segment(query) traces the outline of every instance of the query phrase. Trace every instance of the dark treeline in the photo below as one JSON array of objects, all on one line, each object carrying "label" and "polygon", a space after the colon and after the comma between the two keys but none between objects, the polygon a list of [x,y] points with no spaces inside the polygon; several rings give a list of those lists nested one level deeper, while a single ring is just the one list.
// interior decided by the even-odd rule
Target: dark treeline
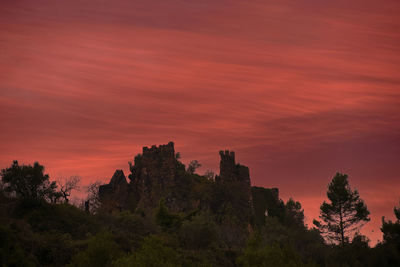
[{"label": "dark treeline", "polygon": [[73,205],[69,199],[72,191],[78,188],[80,180],[77,176],[53,183],[38,162],[33,165],[21,165],[16,161],[1,171],[0,204],[0,266],[212,266],[396,266],[400,266],[400,208],[394,208],[396,221],[387,221],[382,217],[383,241],[370,248],[368,238],[359,233],[360,228],[371,219],[368,208],[358,192],[351,187],[347,175],[337,173],[328,186],[326,201],[321,204],[320,217],[311,228],[305,225],[303,208],[297,200],[289,199],[286,203],[279,198],[279,189],[273,188],[251,187],[248,167],[235,163],[234,152],[221,151],[220,172],[217,176],[209,170],[203,175],[195,174],[200,162],[193,161],[187,166],[181,163],[179,153],[175,153],[173,143],[157,147],[145,148],[130,164],[130,173],[127,178],[121,170],[117,170],[108,184],[93,183],[87,188],[88,196],[83,205]]}]

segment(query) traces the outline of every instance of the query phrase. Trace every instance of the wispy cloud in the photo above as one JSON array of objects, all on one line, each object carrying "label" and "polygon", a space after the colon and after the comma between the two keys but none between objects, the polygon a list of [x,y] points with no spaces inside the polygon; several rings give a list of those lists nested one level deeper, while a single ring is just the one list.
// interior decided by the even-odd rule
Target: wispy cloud
[{"label": "wispy cloud", "polygon": [[315,199],[323,199],[327,183],[335,171],[346,171],[373,211],[373,239],[379,238],[379,216],[390,214],[398,190],[382,194],[388,184],[398,189],[400,120],[400,36],[398,32],[400,5],[397,1],[317,1],[313,0],[293,1],[169,1],[59,1],[40,0],[34,1],[1,1],[0,7],[0,119],[2,126],[0,133],[0,166],[5,167],[15,158],[25,162],[41,161],[53,176],[79,173],[86,180],[104,179],[112,174],[114,168],[127,168],[127,161],[140,151],[141,146],[164,143],[173,139],[186,160],[198,158],[206,168],[218,168],[218,150],[228,148],[236,150],[239,160],[250,167],[254,185],[279,186],[283,197],[293,196],[303,201],[308,218],[315,216],[319,205]]}]

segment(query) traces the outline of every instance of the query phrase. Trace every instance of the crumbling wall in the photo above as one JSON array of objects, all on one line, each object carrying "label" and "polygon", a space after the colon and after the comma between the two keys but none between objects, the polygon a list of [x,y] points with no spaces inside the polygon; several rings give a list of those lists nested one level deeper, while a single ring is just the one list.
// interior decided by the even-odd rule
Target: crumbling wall
[{"label": "crumbling wall", "polygon": [[254,222],[257,227],[262,227],[265,223],[267,217],[277,217],[278,219],[282,219],[284,215],[285,210],[284,203],[280,200],[279,196],[279,192],[278,188],[270,188],[256,187],[252,187],[252,195],[254,214]]},{"label": "crumbling wall", "polygon": [[224,183],[237,182],[241,182],[248,189],[251,185],[250,180],[250,176],[248,167],[236,163],[235,158],[235,153],[232,151],[227,150],[219,152],[221,158],[220,163],[220,174],[218,178],[218,182]]},{"label": "crumbling wall", "polygon": [[172,200],[171,194],[172,189],[175,185],[177,173],[177,161],[175,155],[174,142],[169,142],[168,144],[164,145],[148,147],[143,147],[142,154],[136,156],[134,164],[131,168],[132,173],[129,177],[131,181],[132,189],[133,193],[137,195],[138,206],[142,208],[151,208],[158,205],[160,198],[163,197],[166,199],[166,204],[169,205]]},{"label": "crumbling wall", "polygon": [[[166,145],[143,147],[142,154],[138,154],[131,166],[130,183],[128,183],[122,170],[117,170],[111,179],[109,184],[100,186],[99,195],[105,208],[111,211],[116,209],[147,210],[157,207],[161,198],[165,198],[165,203],[172,212],[188,212],[200,207],[192,203],[206,203],[201,206],[202,209],[211,209],[214,213],[222,212],[228,218],[235,217],[241,225],[247,225],[251,222],[262,225],[265,220],[266,211],[271,216],[278,216],[281,212],[281,204],[278,189],[268,189],[256,187],[251,188],[250,176],[248,167],[236,163],[234,151],[220,151],[220,173],[215,179],[215,183],[209,183],[196,186],[200,182],[187,173],[183,164],[176,159],[174,143],[170,142]],[[194,192],[202,187],[204,192]]]},{"label": "crumbling wall", "polygon": [[232,212],[241,223],[246,224],[250,222],[253,215],[252,200],[250,176],[248,167],[236,163],[235,158],[235,153],[228,150],[218,152],[220,155],[220,175],[216,179],[217,183],[223,186],[225,192],[226,204],[232,207]]},{"label": "crumbling wall", "polygon": [[115,209],[119,210],[126,209],[128,204],[128,200],[129,190],[127,181],[123,171],[121,170],[116,170],[110,181],[110,183],[105,185],[101,185],[99,188],[99,197],[102,204],[102,208],[106,210],[111,212]]}]

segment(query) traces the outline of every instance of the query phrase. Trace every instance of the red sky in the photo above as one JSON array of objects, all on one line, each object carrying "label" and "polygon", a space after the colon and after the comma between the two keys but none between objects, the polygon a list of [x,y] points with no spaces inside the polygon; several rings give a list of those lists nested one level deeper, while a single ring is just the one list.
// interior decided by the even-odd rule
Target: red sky
[{"label": "red sky", "polygon": [[351,186],[357,188],[370,209],[372,220],[362,229],[375,243],[380,237],[381,216],[393,218],[393,208],[400,199],[400,4],[399,0],[367,1],[323,1],[319,0],[283,1],[191,1],[73,0],[63,1],[41,0],[5,0],[0,2],[0,168],[5,168],[15,159],[27,164],[39,161],[53,178],[78,174],[86,183],[97,180],[108,181],[116,168],[127,170],[128,162],[146,146],[174,141],[185,162],[197,158],[204,166],[199,172],[212,169],[218,172],[219,149],[234,149],[240,163],[249,166],[253,185],[279,188],[282,199],[292,197],[302,203],[309,223],[318,215],[319,206],[326,197],[327,185],[337,171],[348,173]]}]

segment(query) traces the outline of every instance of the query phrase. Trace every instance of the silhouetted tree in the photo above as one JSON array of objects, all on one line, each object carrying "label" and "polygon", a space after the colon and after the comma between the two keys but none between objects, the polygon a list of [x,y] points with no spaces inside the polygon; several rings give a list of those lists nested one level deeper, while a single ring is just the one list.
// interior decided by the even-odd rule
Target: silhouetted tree
[{"label": "silhouetted tree", "polygon": [[284,217],[285,224],[290,225],[294,225],[300,227],[304,227],[304,210],[303,210],[300,202],[296,201],[295,201],[291,198],[290,197],[285,206],[285,219]]},{"label": "silhouetted tree", "polygon": [[35,162],[33,166],[29,165],[19,165],[18,161],[14,161],[10,167],[2,170],[1,173],[2,181],[4,184],[4,189],[6,192],[15,193],[17,197],[25,199],[47,199],[53,201],[56,194],[56,189],[57,187],[56,182],[49,182],[49,174],[44,174],[44,167],[37,162]]},{"label": "silhouetted tree", "polygon": [[99,181],[95,181],[87,186],[86,189],[87,194],[88,192],[87,200],[86,200],[88,204],[87,204],[89,207],[89,211],[92,213],[96,213],[99,209],[101,205],[101,203],[99,195],[99,188],[102,183]]},{"label": "silhouetted tree", "polygon": [[369,240],[366,236],[356,233],[353,238],[351,242],[346,243],[342,246],[331,246],[328,254],[326,260],[326,266],[350,267],[351,266],[370,267],[377,266],[381,267],[386,266],[383,262],[379,262],[379,264],[373,262],[372,256],[373,252],[369,246]]},{"label": "silhouetted tree", "polygon": [[386,222],[384,217],[382,217],[382,225],[381,230],[383,233],[383,238],[385,243],[389,243],[396,244],[400,249],[400,207],[394,207],[394,213],[396,217],[396,221],[394,223],[390,220]]},{"label": "silhouetted tree", "polygon": [[362,224],[370,220],[369,215],[370,214],[363,200],[361,199],[357,190],[352,190],[348,182],[348,176],[345,174],[337,173],[332,180],[328,187],[327,196],[330,201],[330,204],[324,201],[320,208],[320,219],[322,219],[323,223],[314,219],[314,224],[320,231],[323,234],[330,240],[340,242],[343,246],[344,242],[348,242],[349,235],[360,228]]},{"label": "silhouetted tree", "polygon": [[189,164],[187,168],[187,172],[190,174],[194,174],[194,172],[195,172],[197,168],[201,167],[201,164],[196,160],[192,160]]},{"label": "silhouetted tree", "polygon": [[65,203],[67,203],[69,202],[69,198],[71,194],[72,191],[78,189],[79,187],[79,183],[81,178],[78,176],[71,176],[71,177],[64,179],[63,180],[58,182],[60,189],[61,197],[64,198]]}]

